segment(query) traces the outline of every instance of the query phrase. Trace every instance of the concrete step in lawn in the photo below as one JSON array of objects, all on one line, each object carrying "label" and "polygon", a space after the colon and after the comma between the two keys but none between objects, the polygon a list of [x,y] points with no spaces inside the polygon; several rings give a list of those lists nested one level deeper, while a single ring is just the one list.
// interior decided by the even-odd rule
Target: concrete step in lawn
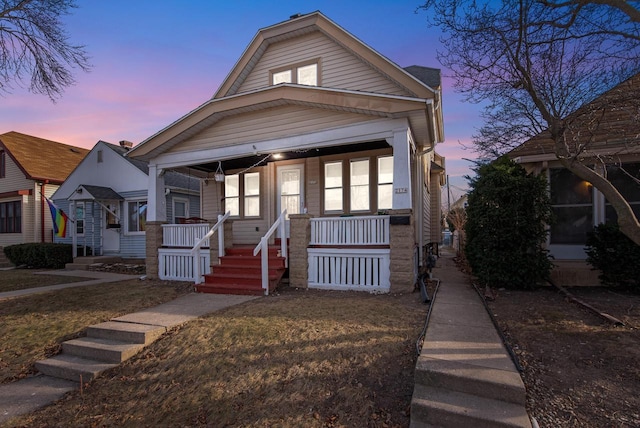
[{"label": "concrete step in lawn", "polygon": [[111,321],[91,326],[87,330],[87,336],[63,342],[62,347],[62,353],[51,358],[36,362],[36,368],[42,373],[49,376],[80,382],[87,382],[92,380],[105,370],[115,367],[120,363],[132,357],[155,340],[166,331],[166,327],[124,322]]}]

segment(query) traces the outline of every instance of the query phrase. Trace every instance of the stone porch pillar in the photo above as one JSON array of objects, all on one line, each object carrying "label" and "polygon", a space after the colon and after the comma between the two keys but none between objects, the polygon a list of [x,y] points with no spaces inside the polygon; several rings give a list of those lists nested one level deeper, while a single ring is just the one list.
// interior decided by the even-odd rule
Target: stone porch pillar
[{"label": "stone porch pillar", "polygon": [[415,279],[415,260],[416,240],[414,234],[414,221],[413,214],[411,209],[389,210],[390,220],[390,293],[399,293],[412,292],[414,289]]},{"label": "stone porch pillar", "polygon": [[159,277],[158,271],[159,266],[158,249],[162,247],[163,241],[163,236],[162,225],[168,223],[164,221],[147,221],[145,229],[146,240],[146,274],[149,279],[158,279]]},{"label": "stone porch pillar", "polygon": [[308,288],[308,253],[307,248],[311,239],[311,232],[310,221],[313,216],[309,214],[289,214],[290,223],[289,254],[289,279],[291,287],[304,288]]}]

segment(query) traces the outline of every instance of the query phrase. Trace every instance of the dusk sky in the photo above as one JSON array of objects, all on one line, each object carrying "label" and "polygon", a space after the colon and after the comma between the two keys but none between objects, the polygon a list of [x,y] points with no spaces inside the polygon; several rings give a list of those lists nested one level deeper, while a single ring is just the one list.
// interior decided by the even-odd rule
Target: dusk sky
[{"label": "dusk sky", "polygon": [[[76,85],[67,89],[55,105],[46,96],[32,94],[22,88],[14,87],[12,93],[0,95],[0,133],[14,131],[90,149],[100,140],[115,143],[123,139],[139,143],[206,101],[213,95],[259,29],[287,20],[292,14],[319,11],[340,26],[401,67],[415,65],[442,68],[436,59],[439,33],[426,25],[425,11],[416,11],[420,0],[402,0],[282,1],[278,2],[235,0],[224,1],[206,0],[114,0],[106,1],[78,0],[78,7],[64,20],[71,43],[85,45],[93,67],[90,73],[75,71]],[[463,149],[481,124],[478,106],[463,103],[460,96],[453,91],[447,70],[443,69],[443,106],[446,142],[437,146],[437,152],[445,157],[454,200],[467,184],[462,177],[470,173],[470,163],[461,158],[475,158],[473,151]]]}]

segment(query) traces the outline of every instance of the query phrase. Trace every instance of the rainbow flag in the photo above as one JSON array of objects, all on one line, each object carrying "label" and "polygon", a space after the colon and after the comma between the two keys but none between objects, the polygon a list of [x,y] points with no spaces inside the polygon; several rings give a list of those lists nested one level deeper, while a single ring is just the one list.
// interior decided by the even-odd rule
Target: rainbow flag
[{"label": "rainbow flag", "polygon": [[69,219],[67,215],[47,198],[45,197],[50,210],[53,222],[53,226],[54,232],[57,237],[65,237],[66,235],[67,226]]}]

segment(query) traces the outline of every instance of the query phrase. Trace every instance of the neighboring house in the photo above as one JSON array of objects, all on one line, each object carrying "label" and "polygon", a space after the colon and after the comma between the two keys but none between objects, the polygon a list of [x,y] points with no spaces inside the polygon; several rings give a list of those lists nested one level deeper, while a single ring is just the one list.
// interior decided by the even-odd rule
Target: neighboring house
[{"label": "neighboring house", "polygon": [[[289,265],[291,286],[343,289],[365,289],[379,292],[412,290],[425,244],[440,241],[440,190],[445,178],[444,158],[434,152],[436,144],[444,141],[440,70],[416,65],[403,69],[371,48],[317,11],[259,30],[213,97],[132,149],[128,156],[150,162],[148,227],[154,227],[155,242],[160,242],[161,224],[168,220],[160,204],[165,185],[161,171],[187,167],[197,172],[204,182],[202,189],[203,217],[210,219],[227,212],[231,213],[224,245],[257,245],[286,208],[285,233],[290,238]],[[148,254],[147,274],[157,272],[152,255]]]},{"label": "neighboring house", "polygon": [[[132,144],[122,140],[119,146],[99,141],[52,196],[54,203],[74,220],[68,227],[68,232],[66,238],[56,238],[56,242],[74,243],[81,248],[88,247],[92,249],[94,255],[117,256],[127,259],[145,259],[145,231],[147,202],[148,166],[146,162],[125,157]],[[199,195],[200,179],[169,170],[165,177],[166,189],[161,205],[166,211],[166,217],[171,222],[180,222],[187,218],[199,217],[200,209],[200,200]]]},{"label": "neighboring house", "polygon": [[[596,273],[586,265],[585,245],[588,233],[598,224],[617,221],[616,213],[600,191],[563,167],[556,157],[553,143],[547,132],[543,132],[508,153],[509,157],[523,165],[527,170],[545,174],[549,183],[554,222],[551,226],[548,241],[548,248],[556,266],[553,275],[565,285],[595,285],[599,283]],[[581,108],[574,114],[588,112],[587,119],[572,124],[566,139],[566,144],[573,145],[581,149],[583,163],[606,172],[607,177],[630,204],[636,216],[640,218],[640,123],[638,119],[638,97],[640,93],[640,73],[622,83]],[[571,124],[571,115],[567,118]]]},{"label": "neighboring house", "polygon": [[48,206],[44,197],[50,197],[85,156],[88,150],[11,131],[0,135],[0,247],[21,243],[52,242],[53,238],[52,220]]}]

